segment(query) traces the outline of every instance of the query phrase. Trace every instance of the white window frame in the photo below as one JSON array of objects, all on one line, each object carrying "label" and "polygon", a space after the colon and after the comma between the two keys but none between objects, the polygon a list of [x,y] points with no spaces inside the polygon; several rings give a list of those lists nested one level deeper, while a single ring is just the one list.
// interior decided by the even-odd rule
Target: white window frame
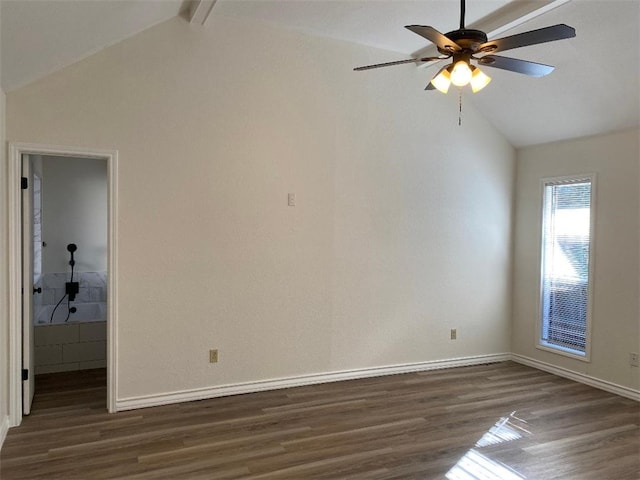
[{"label": "white window frame", "polygon": [[[591,362],[591,335],[594,275],[595,239],[596,182],[596,173],[544,178],[540,181],[539,226],[538,264],[539,268],[539,296],[536,326],[536,348],[542,350],[586,362]],[[552,344],[543,340],[543,314],[544,304],[543,291],[544,255],[543,251],[544,243],[544,218],[545,186],[576,182],[587,179],[591,184],[590,213],[589,261],[588,274],[586,323],[585,342],[585,349],[584,353],[570,348]]]}]

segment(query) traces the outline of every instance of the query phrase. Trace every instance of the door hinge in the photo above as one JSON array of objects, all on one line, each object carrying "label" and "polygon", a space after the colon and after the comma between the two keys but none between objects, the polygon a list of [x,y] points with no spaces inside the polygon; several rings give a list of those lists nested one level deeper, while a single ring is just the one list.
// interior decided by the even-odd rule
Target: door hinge
[{"label": "door hinge", "polygon": [[25,381],[29,379],[29,370],[27,369],[22,369],[22,380]]},{"label": "door hinge", "polygon": [[26,177],[21,177],[21,189],[28,189],[28,178]]}]

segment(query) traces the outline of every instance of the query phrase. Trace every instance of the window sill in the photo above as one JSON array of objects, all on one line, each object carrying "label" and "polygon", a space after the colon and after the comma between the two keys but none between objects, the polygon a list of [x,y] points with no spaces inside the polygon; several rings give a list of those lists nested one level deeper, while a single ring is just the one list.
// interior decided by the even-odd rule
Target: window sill
[{"label": "window sill", "polygon": [[538,343],[535,348],[567,357],[582,361],[586,363],[590,363],[590,359],[588,354],[566,347],[559,346],[554,344],[546,343]]}]

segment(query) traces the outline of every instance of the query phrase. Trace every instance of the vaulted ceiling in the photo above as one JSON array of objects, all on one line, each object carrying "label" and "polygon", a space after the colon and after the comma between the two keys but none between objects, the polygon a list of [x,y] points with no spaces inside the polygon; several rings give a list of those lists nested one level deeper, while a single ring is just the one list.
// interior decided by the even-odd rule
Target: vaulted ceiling
[{"label": "vaulted ceiling", "polygon": [[[478,94],[465,93],[465,101],[473,103],[482,113],[514,146],[518,147],[596,134],[639,126],[640,112],[640,27],[640,0],[466,0],[466,25],[486,31],[492,39],[564,22],[576,29],[576,38],[512,50],[508,56],[554,65],[557,69],[547,77],[535,78],[495,69],[485,69],[494,81]],[[178,14],[198,22],[200,28],[213,28],[210,16],[231,16],[269,23],[284,28],[380,48],[379,58],[363,58],[362,64],[391,61],[435,51],[428,41],[402,27],[413,24],[430,25],[443,32],[458,29],[460,1],[456,0],[201,0],[1,0],[2,85],[6,92],[18,88]],[[424,79],[425,86],[441,65],[433,62],[425,66],[405,65],[390,68],[411,69]],[[362,76],[386,75],[385,69],[352,73]],[[420,92],[416,95],[441,95],[438,91]]]}]

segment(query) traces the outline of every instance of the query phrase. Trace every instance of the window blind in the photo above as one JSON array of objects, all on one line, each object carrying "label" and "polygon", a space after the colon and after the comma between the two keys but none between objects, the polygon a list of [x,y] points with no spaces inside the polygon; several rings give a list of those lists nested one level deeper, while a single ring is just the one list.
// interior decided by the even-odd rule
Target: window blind
[{"label": "window blind", "polygon": [[569,350],[573,353],[584,354],[586,350],[586,342],[589,284],[589,270],[591,219],[591,178],[582,178],[568,181],[554,182],[546,182],[544,186],[542,260],[542,331],[541,339],[543,344]]}]

